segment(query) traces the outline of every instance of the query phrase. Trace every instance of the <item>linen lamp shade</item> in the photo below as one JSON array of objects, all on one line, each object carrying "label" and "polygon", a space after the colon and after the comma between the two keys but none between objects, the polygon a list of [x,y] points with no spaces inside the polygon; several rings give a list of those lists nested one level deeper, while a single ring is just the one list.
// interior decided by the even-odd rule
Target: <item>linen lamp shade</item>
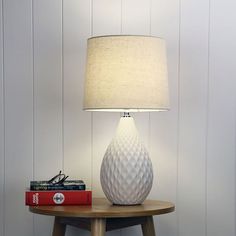
[{"label": "linen lamp shade", "polygon": [[115,111],[125,111],[129,112],[136,111],[157,111],[168,110],[169,104],[168,84],[165,41],[161,38],[146,36],[129,36],[121,35],[119,36],[105,36],[95,37],[88,39],[86,73],[84,99],[84,110]]}]

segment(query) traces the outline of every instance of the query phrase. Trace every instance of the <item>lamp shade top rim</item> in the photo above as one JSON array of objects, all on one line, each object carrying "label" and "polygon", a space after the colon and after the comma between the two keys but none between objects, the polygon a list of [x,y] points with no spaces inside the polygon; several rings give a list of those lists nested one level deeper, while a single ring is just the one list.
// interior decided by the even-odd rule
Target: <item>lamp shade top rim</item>
[{"label": "lamp shade top rim", "polygon": [[110,38],[115,37],[113,38],[120,37],[125,38],[125,37],[146,38],[152,38],[156,39],[155,38],[157,39],[164,40],[164,38],[156,36],[148,35],[130,35],[132,34],[128,35],[130,34],[124,35],[120,35],[116,34],[118,35],[102,35],[94,36],[87,39],[89,40],[101,38]]}]

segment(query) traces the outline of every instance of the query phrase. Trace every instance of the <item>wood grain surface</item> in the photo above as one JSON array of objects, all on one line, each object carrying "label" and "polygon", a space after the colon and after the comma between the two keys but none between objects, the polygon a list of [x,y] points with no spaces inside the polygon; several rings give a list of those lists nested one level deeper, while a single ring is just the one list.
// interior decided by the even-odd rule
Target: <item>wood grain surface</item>
[{"label": "wood grain surface", "polygon": [[153,200],[146,200],[143,204],[139,205],[131,206],[124,206],[112,205],[109,201],[104,198],[94,198],[91,206],[33,206],[29,207],[29,210],[34,213],[39,214],[56,216],[71,217],[95,218],[98,217],[103,218],[130,217],[134,217],[147,216],[158,215],[173,212],[175,208],[174,204],[169,202]]}]

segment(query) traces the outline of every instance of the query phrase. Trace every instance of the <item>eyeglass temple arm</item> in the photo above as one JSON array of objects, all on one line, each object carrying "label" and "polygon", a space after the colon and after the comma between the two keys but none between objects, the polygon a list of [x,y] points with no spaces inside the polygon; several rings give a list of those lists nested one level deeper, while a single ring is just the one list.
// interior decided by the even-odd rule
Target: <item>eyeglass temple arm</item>
[{"label": "eyeglass temple arm", "polygon": [[[62,171],[60,169],[59,174],[56,175],[53,177],[50,180],[47,181],[49,183],[53,182],[54,179],[56,179],[58,175],[59,176],[59,180],[62,180],[60,179],[61,173]],[[68,176],[66,178],[68,178]],[[65,179],[63,178],[63,179]],[[63,181],[64,181],[64,180]]]},{"label": "eyeglass temple arm", "polygon": [[64,182],[69,176],[66,176],[66,177],[58,181],[57,184],[60,184]]}]

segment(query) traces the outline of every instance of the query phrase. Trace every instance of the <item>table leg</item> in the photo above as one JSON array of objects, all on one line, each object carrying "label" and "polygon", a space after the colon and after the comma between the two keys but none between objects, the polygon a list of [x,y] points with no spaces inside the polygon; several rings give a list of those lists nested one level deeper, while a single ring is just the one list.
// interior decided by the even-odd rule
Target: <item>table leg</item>
[{"label": "table leg", "polygon": [[142,223],[142,228],[143,236],[155,236],[155,230],[153,221],[153,217],[152,216],[148,216],[147,218],[146,216],[146,219],[144,223]]},{"label": "table leg", "polygon": [[52,236],[65,236],[66,226],[65,224],[61,224],[60,222],[60,218],[59,217],[55,217],[53,231]]},{"label": "table leg", "polygon": [[106,219],[102,218],[95,218],[91,219],[91,235],[94,236],[105,236],[106,226]]}]

